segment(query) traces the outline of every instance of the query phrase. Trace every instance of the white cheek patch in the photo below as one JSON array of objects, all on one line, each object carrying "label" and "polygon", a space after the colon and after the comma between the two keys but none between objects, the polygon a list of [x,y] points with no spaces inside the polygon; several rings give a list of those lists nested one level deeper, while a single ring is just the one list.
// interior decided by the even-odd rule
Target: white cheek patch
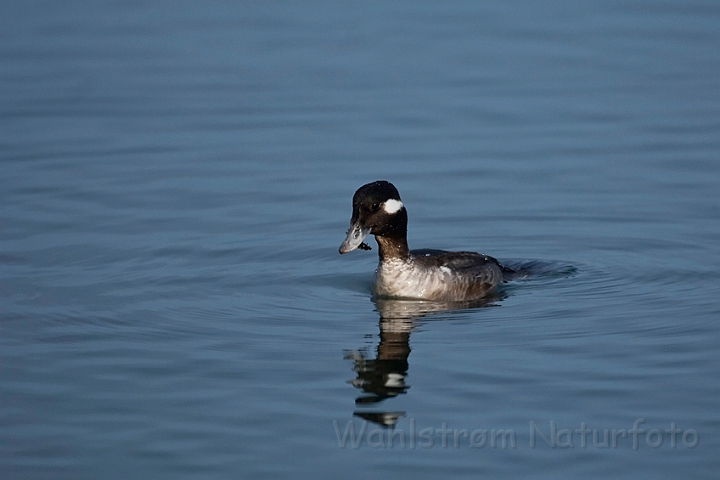
[{"label": "white cheek patch", "polygon": [[390,199],[383,203],[383,208],[387,214],[393,214],[400,210],[402,207],[403,209],[403,204],[400,200]]}]

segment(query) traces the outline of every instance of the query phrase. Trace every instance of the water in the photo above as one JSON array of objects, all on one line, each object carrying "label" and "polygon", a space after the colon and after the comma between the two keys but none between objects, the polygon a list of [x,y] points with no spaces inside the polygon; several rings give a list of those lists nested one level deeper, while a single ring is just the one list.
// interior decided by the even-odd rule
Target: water
[{"label": "water", "polygon": [[[720,8],[715,2],[513,3],[326,3],[28,2],[0,6],[0,199],[0,470],[2,478],[417,478],[498,476],[518,478],[714,478],[718,469],[720,376],[718,291],[720,259],[720,121]],[[371,301],[369,287],[377,251],[336,254],[349,223],[351,194],[363,183],[382,178],[396,183],[410,214],[410,247],[477,250],[534,270],[534,276],[507,285],[490,304],[458,308],[414,302]]]}]

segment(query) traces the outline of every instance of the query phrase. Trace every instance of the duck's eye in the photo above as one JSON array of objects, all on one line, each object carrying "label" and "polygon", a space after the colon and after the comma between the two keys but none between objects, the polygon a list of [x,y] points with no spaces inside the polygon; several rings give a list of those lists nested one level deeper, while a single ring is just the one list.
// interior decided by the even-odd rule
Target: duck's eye
[{"label": "duck's eye", "polygon": [[373,203],[371,207],[371,211],[374,212],[378,211],[380,206],[379,203]]}]

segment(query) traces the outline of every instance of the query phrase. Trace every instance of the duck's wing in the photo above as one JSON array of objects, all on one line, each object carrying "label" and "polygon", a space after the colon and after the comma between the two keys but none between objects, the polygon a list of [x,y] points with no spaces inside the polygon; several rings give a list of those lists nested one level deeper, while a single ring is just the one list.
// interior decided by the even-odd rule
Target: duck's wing
[{"label": "duck's wing", "polygon": [[475,278],[481,281],[489,281],[494,284],[502,280],[502,276],[505,269],[498,260],[490,256],[474,252],[450,252],[439,250],[422,249],[424,250],[414,250],[410,253],[416,257],[416,261],[430,267],[440,268],[445,267],[466,277],[471,278]]}]

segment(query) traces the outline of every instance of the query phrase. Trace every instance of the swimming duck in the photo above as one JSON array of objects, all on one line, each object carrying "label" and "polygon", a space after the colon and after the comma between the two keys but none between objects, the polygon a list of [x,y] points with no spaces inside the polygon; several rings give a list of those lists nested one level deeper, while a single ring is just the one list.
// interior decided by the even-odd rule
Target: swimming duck
[{"label": "swimming duck", "polygon": [[407,240],[407,211],[395,186],[388,181],[375,181],[359,188],[354,194],[350,229],[339,249],[340,254],[345,254],[359,248],[365,250],[372,249],[363,242],[368,235],[373,234],[379,247],[379,264],[374,276],[372,289],[374,294],[380,297],[406,298],[439,301],[465,301],[483,298],[493,293],[506,276],[513,273],[494,258],[483,254],[472,252],[451,252],[427,249],[409,251]]}]

